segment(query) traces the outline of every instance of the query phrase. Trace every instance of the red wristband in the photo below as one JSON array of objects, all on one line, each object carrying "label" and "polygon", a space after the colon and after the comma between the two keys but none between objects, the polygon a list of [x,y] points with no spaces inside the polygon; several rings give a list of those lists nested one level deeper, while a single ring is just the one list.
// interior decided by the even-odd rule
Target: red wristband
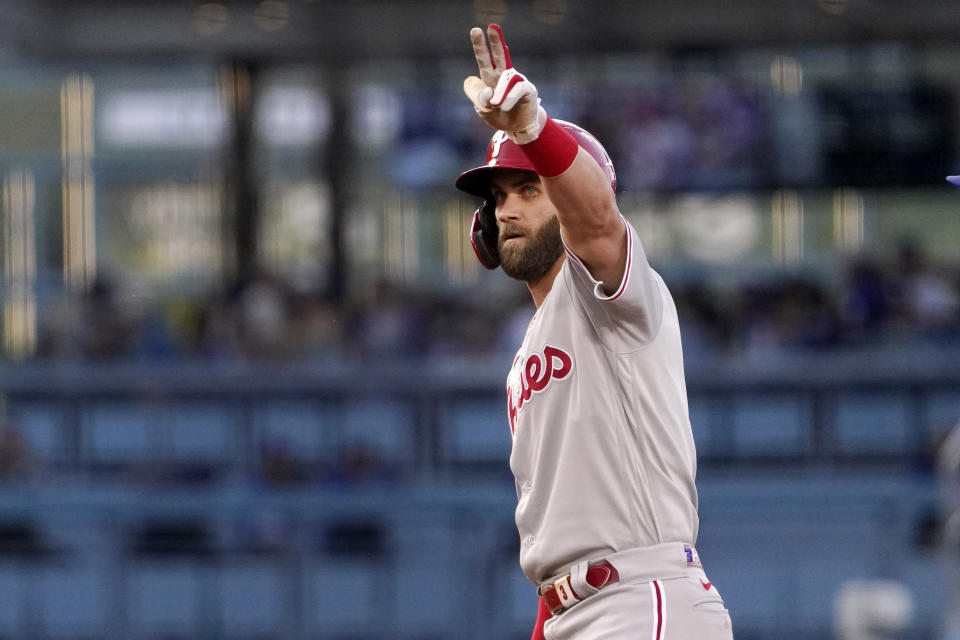
[{"label": "red wristband", "polygon": [[579,147],[577,140],[551,118],[548,117],[539,135],[534,141],[519,146],[533,166],[537,174],[544,177],[555,177],[566,171],[573,163],[577,155]]}]

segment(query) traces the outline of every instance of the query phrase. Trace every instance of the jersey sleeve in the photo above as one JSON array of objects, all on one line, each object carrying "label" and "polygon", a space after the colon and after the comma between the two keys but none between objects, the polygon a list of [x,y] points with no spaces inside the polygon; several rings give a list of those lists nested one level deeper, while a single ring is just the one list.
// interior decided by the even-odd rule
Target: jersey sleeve
[{"label": "jersey sleeve", "polygon": [[662,319],[664,304],[662,282],[649,264],[636,230],[621,216],[627,231],[627,249],[626,264],[622,280],[614,292],[608,296],[603,289],[603,283],[595,279],[587,267],[567,245],[563,244],[568,257],[564,271],[572,294],[578,301],[597,333],[605,348],[619,352],[631,351],[643,347],[657,336]]}]

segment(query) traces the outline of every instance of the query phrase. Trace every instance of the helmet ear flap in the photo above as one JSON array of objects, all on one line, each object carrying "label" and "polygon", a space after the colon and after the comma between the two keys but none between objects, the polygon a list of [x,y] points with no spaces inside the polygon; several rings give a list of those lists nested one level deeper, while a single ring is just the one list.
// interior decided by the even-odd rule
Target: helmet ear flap
[{"label": "helmet ear flap", "polygon": [[492,201],[486,200],[482,206],[475,211],[470,234],[471,244],[480,263],[488,270],[494,270],[500,265],[500,261],[497,243],[499,234]]}]

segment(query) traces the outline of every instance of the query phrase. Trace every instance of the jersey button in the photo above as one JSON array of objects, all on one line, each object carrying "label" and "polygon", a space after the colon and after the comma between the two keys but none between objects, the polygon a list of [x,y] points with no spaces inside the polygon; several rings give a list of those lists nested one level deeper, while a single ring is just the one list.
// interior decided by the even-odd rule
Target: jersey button
[{"label": "jersey button", "polygon": [[535,537],[531,535],[526,537],[524,541],[527,546],[532,546],[535,542]]},{"label": "jersey button", "polygon": [[530,492],[532,488],[532,482],[528,481],[523,483],[522,487],[522,491],[525,495],[526,494]]}]

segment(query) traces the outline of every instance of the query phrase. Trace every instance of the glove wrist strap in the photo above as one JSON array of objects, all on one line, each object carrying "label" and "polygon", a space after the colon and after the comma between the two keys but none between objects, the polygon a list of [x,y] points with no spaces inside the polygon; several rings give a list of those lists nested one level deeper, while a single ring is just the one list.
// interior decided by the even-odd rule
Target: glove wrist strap
[{"label": "glove wrist strap", "polygon": [[520,144],[520,148],[524,153],[533,166],[537,174],[543,177],[555,177],[565,172],[573,163],[577,155],[579,147],[576,139],[551,118],[547,117],[538,136],[533,140],[524,144]]},{"label": "glove wrist strap", "polygon": [[517,144],[522,145],[528,144],[534,141],[540,136],[545,125],[548,119],[546,112],[539,104],[539,98],[536,115],[534,119],[522,129],[514,131],[505,131],[507,137]]}]

